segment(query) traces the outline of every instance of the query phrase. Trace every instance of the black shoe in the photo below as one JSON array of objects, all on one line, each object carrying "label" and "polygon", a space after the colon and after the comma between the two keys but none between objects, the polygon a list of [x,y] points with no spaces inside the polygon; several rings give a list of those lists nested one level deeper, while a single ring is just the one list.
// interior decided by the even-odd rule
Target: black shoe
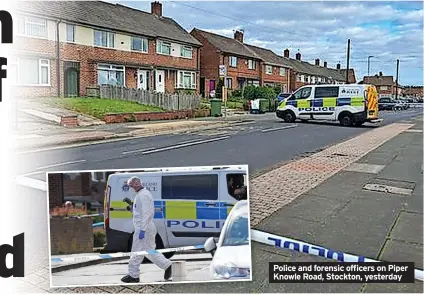
[{"label": "black shoe", "polygon": [[168,267],[165,271],[164,278],[166,281],[170,280],[170,279],[172,276],[172,265]]},{"label": "black shoe", "polygon": [[138,283],[140,282],[139,278],[134,278],[129,275],[124,276],[121,280],[122,282],[127,283]]}]

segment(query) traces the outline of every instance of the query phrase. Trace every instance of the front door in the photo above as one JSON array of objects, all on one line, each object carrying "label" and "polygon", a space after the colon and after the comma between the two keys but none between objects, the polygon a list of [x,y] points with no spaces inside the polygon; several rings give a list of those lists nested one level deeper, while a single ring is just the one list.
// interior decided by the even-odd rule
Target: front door
[{"label": "front door", "polygon": [[146,90],[148,89],[148,75],[146,70],[138,70],[137,89]]},{"label": "front door", "polygon": [[156,87],[155,87],[157,92],[161,92],[161,93],[165,92],[165,80],[164,82],[165,76],[165,71],[163,70],[156,70]]}]

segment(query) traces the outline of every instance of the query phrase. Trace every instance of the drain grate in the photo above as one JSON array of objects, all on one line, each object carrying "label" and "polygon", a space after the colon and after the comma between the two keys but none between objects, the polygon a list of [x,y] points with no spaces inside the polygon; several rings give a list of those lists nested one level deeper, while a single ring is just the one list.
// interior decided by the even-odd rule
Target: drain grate
[{"label": "drain grate", "polygon": [[368,184],[363,187],[364,190],[374,191],[377,192],[381,192],[385,193],[401,195],[411,195],[413,190],[409,189],[402,188],[385,185],[377,184]]}]

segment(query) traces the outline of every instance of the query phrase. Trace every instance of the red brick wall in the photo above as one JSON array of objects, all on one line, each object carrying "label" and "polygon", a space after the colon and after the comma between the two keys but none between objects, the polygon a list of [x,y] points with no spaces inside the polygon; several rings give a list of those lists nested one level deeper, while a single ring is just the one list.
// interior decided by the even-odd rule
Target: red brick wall
[{"label": "red brick wall", "polygon": [[50,229],[51,251],[52,255],[68,254],[89,253],[93,253],[94,241],[92,222],[93,224],[92,218],[87,218],[75,219],[77,218],[68,219],[53,217],[55,218],[50,218]]},{"label": "red brick wall", "polygon": [[240,77],[255,79],[260,80],[260,64],[257,60],[255,70],[252,70],[248,68],[248,58],[237,57],[237,67],[229,67],[229,55],[223,55],[221,58],[221,62],[223,59],[223,64],[225,64],[227,68],[227,77],[231,77],[232,79],[232,83],[233,89],[239,89],[237,78]]},{"label": "red brick wall", "polygon": [[264,85],[264,83],[271,83],[282,84],[287,85],[289,72],[288,73],[288,69],[285,69],[285,74],[284,76],[280,76],[280,67],[274,66],[273,67],[273,73],[270,75],[266,74],[266,65],[262,63],[261,64],[261,85]]},{"label": "red brick wall", "polygon": [[[126,75],[127,87],[136,88],[136,78],[134,74],[137,67],[173,67],[193,71],[198,71],[198,48],[194,48],[193,53],[193,58],[189,59],[156,54],[156,40],[149,40],[149,54],[143,53],[96,47],[65,43],[61,43],[60,48],[60,58],[64,61],[71,61],[80,62],[80,95],[84,95],[86,87],[93,84],[97,84],[97,63],[102,62],[126,66]],[[27,52],[20,54],[27,54],[30,50],[30,54],[36,56],[37,54],[51,57],[51,87],[28,87],[18,86],[22,95],[43,96],[55,96],[57,93],[56,70],[56,63],[55,59],[56,55],[56,42],[42,39],[19,37],[17,43],[21,46],[15,48],[30,48]],[[63,70],[63,62],[61,62],[61,96],[64,91]],[[166,90],[168,93],[174,90],[175,79],[171,81],[166,81],[166,87],[172,85],[172,88]]]},{"label": "red brick wall", "polygon": [[200,49],[200,76],[207,79],[218,80],[219,76],[220,54],[217,52],[217,48],[210,44],[206,38],[201,34],[194,29],[190,34],[196,38],[203,45]]},{"label": "red brick wall", "polygon": [[63,193],[63,183],[62,174],[58,173],[53,173],[55,174],[49,174],[48,177],[48,181],[49,203],[49,208],[51,209],[60,206],[62,206],[64,202]]},{"label": "red brick wall", "polygon": [[396,90],[395,87],[391,86],[386,86],[387,88],[387,90],[383,90],[382,91],[381,86],[377,86],[377,91],[379,95],[395,95]]},{"label": "red brick wall", "polygon": [[91,173],[81,173],[80,175],[75,177],[74,179],[70,178],[64,177],[63,182],[63,192],[64,196],[91,196]]}]

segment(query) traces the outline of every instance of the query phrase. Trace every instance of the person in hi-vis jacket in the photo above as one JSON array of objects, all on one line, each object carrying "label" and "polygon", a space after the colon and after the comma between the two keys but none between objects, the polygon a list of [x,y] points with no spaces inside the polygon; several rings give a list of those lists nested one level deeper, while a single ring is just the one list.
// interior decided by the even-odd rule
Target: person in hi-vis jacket
[{"label": "person in hi-vis jacket", "polygon": [[[132,212],[133,216],[133,221],[135,229],[131,252],[154,250],[156,248],[155,239],[157,231],[153,221],[155,209],[152,195],[148,189],[143,187],[141,180],[137,177],[132,177],[127,181],[127,185],[136,192],[133,204]],[[138,283],[140,274],[140,265],[145,257],[143,256],[131,255],[128,270],[128,275],[125,276],[120,280],[125,283]],[[163,254],[158,252],[158,253],[145,255],[148,259],[159,267],[165,270],[164,279],[169,280],[172,274],[171,268],[172,262],[166,258]]]}]

